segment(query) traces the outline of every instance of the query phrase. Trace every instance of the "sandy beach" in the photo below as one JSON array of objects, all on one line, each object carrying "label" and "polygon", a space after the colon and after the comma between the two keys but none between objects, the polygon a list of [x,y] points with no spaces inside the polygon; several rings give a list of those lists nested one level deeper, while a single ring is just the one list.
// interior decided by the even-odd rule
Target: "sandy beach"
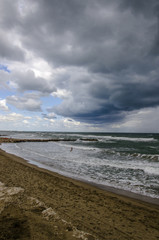
[{"label": "sandy beach", "polygon": [[9,239],[23,239],[27,240],[31,239],[38,240],[62,240],[66,239],[71,240],[75,239],[92,240],[96,239],[101,240],[107,239],[111,240],[140,239],[151,240],[159,239],[159,206],[122,196],[102,190],[88,184],[62,176],[27,163],[25,160],[0,150],[0,240]]}]

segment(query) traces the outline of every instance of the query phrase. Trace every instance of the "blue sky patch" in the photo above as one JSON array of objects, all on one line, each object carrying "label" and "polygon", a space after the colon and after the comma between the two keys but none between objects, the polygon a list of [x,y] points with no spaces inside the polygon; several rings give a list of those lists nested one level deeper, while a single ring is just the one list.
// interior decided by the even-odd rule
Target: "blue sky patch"
[{"label": "blue sky patch", "polygon": [[9,73],[12,71],[8,69],[8,66],[1,64],[0,65],[0,70],[2,70]]}]

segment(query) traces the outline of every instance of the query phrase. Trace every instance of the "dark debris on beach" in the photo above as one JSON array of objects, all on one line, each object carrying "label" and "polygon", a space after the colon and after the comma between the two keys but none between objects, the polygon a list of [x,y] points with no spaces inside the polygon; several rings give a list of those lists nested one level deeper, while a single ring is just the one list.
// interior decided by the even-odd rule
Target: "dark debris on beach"
[{"label": "dark debris on beach", "polygon": [[[8,138],[0,137],[0,143],[13,143],[28,142],[52,142],[50,141],[54,142],[67,141],[67,142],[69,141],[73,142],[72,141],[74,142],[77,141],[77,139],[22,139]],[[99,140],[97,139],[82,138],[80,139],[79,140],[84,141],[93,141],[97,142]]]}]

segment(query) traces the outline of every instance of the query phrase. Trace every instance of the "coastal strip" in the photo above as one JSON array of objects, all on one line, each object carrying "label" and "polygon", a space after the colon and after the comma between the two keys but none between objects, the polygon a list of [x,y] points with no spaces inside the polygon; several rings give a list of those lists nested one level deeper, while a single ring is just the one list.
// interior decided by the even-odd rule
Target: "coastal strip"
[{"label": "coastal strip", "polygon": [[[3,143],[13,143],[28,142],[57,142],[64,141],[69,142],[67,141],[72,142],[73,142],[77,141],[77,139],[66,139],[58,138],[52,139],[54,138],[48,139],[20,139],[12,138],[4,137],[0,137],[0,144]],[[98,140],[99,139],[89,138],[81,138],[79,139],[78,140],[83,141],[97,142]]]},{"label": "coastal strip", "polygon": [[102,190],[88,184],[62,176],[44,169],[42,169],[28,163],[23,159],[0,150],[0,238],[5,239],[35,239],[40,240],[44,239],[69,240],[81,239],[86,240],[99,240],[112,239],[116,240],[137,239],[154,240],[159,239],[159,206],[126,197]]}]

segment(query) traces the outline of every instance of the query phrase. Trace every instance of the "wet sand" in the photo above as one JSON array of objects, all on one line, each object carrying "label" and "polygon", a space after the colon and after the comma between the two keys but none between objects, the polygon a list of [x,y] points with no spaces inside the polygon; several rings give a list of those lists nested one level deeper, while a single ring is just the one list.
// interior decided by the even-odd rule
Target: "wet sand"
[{"label": "wet sand", "polygon": [[8,239],[37,240],[66,240],[72,240],[76,239],[93,240],[97,239],[100,240],[109,239],[120,240],[131,239],[143,239],[148,240],[159,239],[159,206],[112,193],[98,188],[94,186],[75,180],[57,174],[37,167],[28,163],[24,160],[16,156],[4,152],[0,149],[0,240]]}]

